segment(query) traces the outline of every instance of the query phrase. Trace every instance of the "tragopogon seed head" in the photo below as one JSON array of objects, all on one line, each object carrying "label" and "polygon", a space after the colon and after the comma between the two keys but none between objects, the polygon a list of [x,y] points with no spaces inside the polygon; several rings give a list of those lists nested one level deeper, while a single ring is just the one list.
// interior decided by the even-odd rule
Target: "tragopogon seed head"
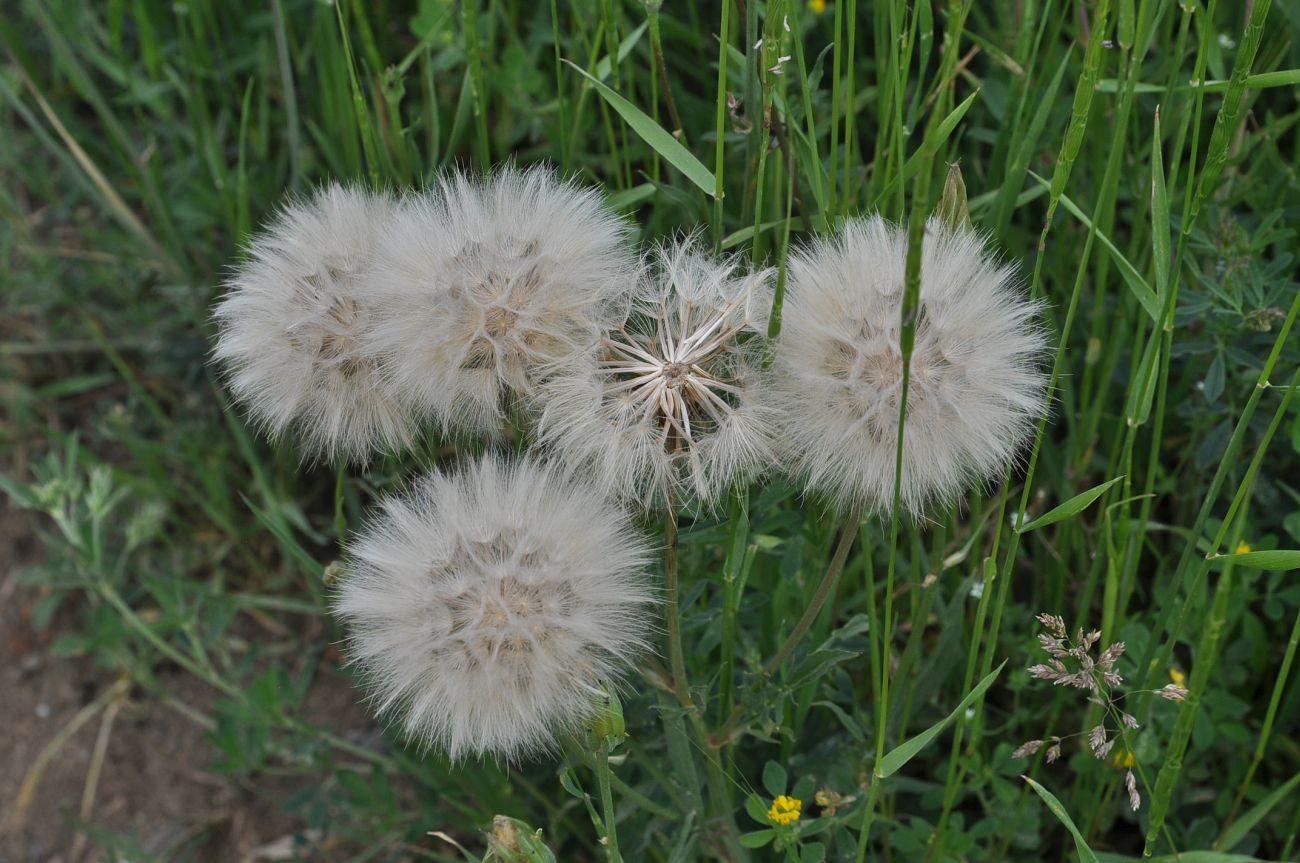
[{"label": "tragopogon seed head", "polygon": [[[892,507],[898,423],[903,389],[901,306],[904,284],[907,241],[905,229],[876,217],[848,222],[838,237],[817,240],[791,257],[781,336],[776,350],[774,403],[782,409],[784,456],[809,485],[845,509],[855,504],[886,512]],[[1012,268],[993,262],[978,235],[931,219],[926,228],[921,269],[920,305],[911,363],[900,492],[902,508],[918,517],[931,501],[948,501],[969,484],[994,476],[1014,458],[1043,409],[1045,380],[1038,367],[1044,337],[1031,323],[1038,309],[1018,294]]]},{"label": "tragopogon seed head", "polygon": [[610,685],[619,679],[627,663],[646,646],[652,593],[642,575],[650,550],[622,513],[592,490],[531,461],[509,465],[489,456],[451,476],[436,474],[420,482],[411,494],[384,499],[379,516],[350,544],[348,565],[332,607],[348,628],[350,658],[364,670],[380,713],[396,716],[412,741],[445,749],[452,758],[489,754],[512,758],[551,748],[558,734],[572,732],[594,716]]},{"label": "tragopogon seed head", "polygon": [[589,355],[554,378],[543,391],[544,409],[540,425],[541,437],[564,462],[596,477],[617,496],[651,503],[670,491],[689,492],[708,505],[731,483],[748,478],[773,460],[771,441],[772,412],[757,397],[762,384],[761,362],[767,313],[771,302],[770,271],[741,275],[734,263],[714,261],[689,240],[659,248],[651,274],[639,285],[628,321],[607,331]]},{"label": "tragopogon seed head", "polygon": [[630,225],[605,208],[598,191],[559,181],[550,170],[539,167],[522,172],[509,167],[481,180],[457,173],[444,177],[436,189],[406,201],[399,212],[398,227],[385,244],[373,281],[376,292],[388,298],[388,313],[368,335],[368,347],[383,358],[394,388],[443,428],[493,432],[502,424],[509,395],[529,395],[556,364],[591,347],[599,330],[624,312],[625,295],[635,282],[639,261],[626,242]]},{"label": "tragopogon seed head", "polygon": [[249,247],[249,258],[229,277],[226,293],[213,311],[220,332],[214,353],[236,398],[246,406],[254,420],[274,438],[292,428],[312,454],[363,458],[375,451],[407,444],[412,434],[412,419],[383,385],[376,357],[366,349],[365,336],[379,311],[367,281],[377,243],[391,229],[393,202],[389,196],[331,183],[307,200],[290,202]]}]

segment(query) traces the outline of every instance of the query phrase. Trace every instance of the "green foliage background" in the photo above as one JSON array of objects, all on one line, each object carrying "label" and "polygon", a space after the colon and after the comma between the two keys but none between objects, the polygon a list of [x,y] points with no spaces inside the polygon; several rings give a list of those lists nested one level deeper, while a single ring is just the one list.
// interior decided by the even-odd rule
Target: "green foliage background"
[{"label": "green foliage background", "polygon": [[[445,166],[548,161],[605,189],[612,206],[635,217],[645,241],[691,230],[752,261],[782,264],[788,245],[860,211],[907,219],[930,213],[958,163],[972,218],[1047,302],[1057,356],[1051,420],[1017,474],[921,524],[868,520],[831,606],[802,647],[770,677],[757,673],[802,611],[832,552],[835,520],[780,481],[738,498],[725,520],[683,516],[683,627],[694,708],[673,706],[653,659],[623,702],[629,735],[614,766],[619,839],[626,860],[760,859],[1037,861],[1205,849],[1204,861],[1297,859],[1300,697],[1288,674],[1300,630],[1296,554],[1206,560],[1205,554],[1300,549],[1300,420],[1287,407],[1300,357],[1295,225],[1300,218],[1300,6],[1159,0],[841,3],[590,0],[342,0],[12,1],[0,16],[0,198],[5,317],[0,327],[0,449],[42,454],[30,473],[3,480],[16,502],[47,513],[47,560],[24,579],[48,587],[37,620],[74,607],[81,627],[55,646],[122,672],[145,694],[168,698],[167,667],[209,682],[220,698],[205,722],[219,755],[208,769],[251,781],[271,770],[310,777],[306,792],[276,803],[332,838],[339,859],[464,859],[429,830],[447,830],[480,856],[493,814],[529,822],[562,861],[603,857],[583,795],[596,787],[581,760],[452,766],[386,738],[356,742],[301,706],[315,676],[342,674],[322,605],[339,540],[376,495],[452,452],[447,448],[344,472],[300,465],[296,452],[254,439],[207,365],[210,305],[242,242],[284,197],[330,177],[417,189]],[[1118,769],[1075,746],[1055,766],[1009,756],[1025,739],[1084,731],[1100,714],[1074,692],[1030,680],[1039,611],[1128,643],[1120,668],[1134,689],[1161,687],[1178,668],[1193,692],[1184,705],[1134,695],[1141,728],[1124,739],[1141,768],[1143,809],[1128,811]],[[765,806],[782,791],[803,799],[805,816],[771,845]],[[953,722],[887,779],[880,757],[951,714]],[[1023,534],[1013,527],[1116,478],[1090,507]],[[248,643],[237,630],[246,615],[268,615],[286,624],[285,643]],[[121,859],[145,859],[126,836],[101,839]],[[707,759],[717,759],[727,783],[705,781]],[[814,803],[818,788],[839,796],[838,808]],[[983,694],[966,694],[1007,660]],[[197,854],[202,835],[168,859]],[[290,666],[286,651],[321,661]]]}]

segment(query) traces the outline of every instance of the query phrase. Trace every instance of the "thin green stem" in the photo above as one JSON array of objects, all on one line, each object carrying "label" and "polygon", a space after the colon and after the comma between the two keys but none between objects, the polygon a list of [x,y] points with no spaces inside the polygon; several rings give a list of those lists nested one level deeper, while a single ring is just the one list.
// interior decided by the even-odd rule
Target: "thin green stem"
[{"label": "thin green stem", "polygon": [[594,755],[595,767],[602,807],[603,842],[610,863],[622,863],[622,857],[619,848],[617,833],[616,817],[611,786],[611,771],[609,761],[611,748],[607,739],[598,748]]},{"label": "thin green stem", "polygon": [[[857,0],[847,0],[846,16],[848,20],[847,27],[848,40],[846,62],[847,84],[845,98],[847,105],[845,113],[843,152],[843,173],[845,184],[841,212],[846,213],[856,204],[857,190],[852,178],[853,133],[856,119],[856,77],[855,54],[857,25]],[[836,2],[837,13],[841,2]]]},{"label": "thin green stem", "polygon": [[[1300,292],[1297,292],[1291,307],[1225,448],[1189,534],[1191,539],[1184,544],[1183,551],[1173,573],[1175,591],[1182,592],[1190,591],[1204,573],[1203,561],[1192,563],[1197,551],[1197,541],[1203,535],[1215,502],[1242,446],[1251,420],[1263,394],[1267,390],[1270,377],[1300,310]],[[1168,627],[1168,615],[1161,624],[1169,629],[1169,635],[1162,647],[1158,647],[1156,637],[1138,666],[1140,674],[1145,668],[1145,677],[1141,688],[1150,689],[1157,670],[1167,667],[1175,644],[1181,635],[1190,611],[1193,596],[1189,594],[1182,603],[1172,627]]]},{"label": "thin green stem", "polygon": [[720,683],[721,690],[720,707],[720,719],[728,716],[734,707],[735,695],[735,653],[739,607],[742,599],[747,573],[753,562],[755,549],[748,545],[748,490],[742,490],[733,495],[729,508],[730,534],[724,563],[723,622],[722,627]]},{"label": "thin green stem", "polygon": [[1282,696],[1286,688],[1292,667],[1300,641],[1300,609],[1298,609],[1284,654],[1282,662],[1276,673],[1273,689],[1250,765],[1238,788],[1237,792],[1215,843],[1216,848],[1221,847],[1227,832],[1233,823],[1248,791],[1252,785],[1255,774],[1264,757]]},{"label": "thin green stem", "polygon": [[[1231,586],[1232,566],[1229,562],[1221,575],[1209,621],[1197,652],[1188,701],[1180,712],[1155,788],[1146,838],[1145,854],[1151,854],[1169,808],[1198,705],[1217,655],[1219,631],[1226,622],[1228,595]],[[1222,544],[1231,525],[1240,523],[1249,501],[1249,495],[1272,438],[1280,425],[1300,381],[1300,366],[1296,367],[1283,397],[1259,444],[1242,481],[1204,559],[1189,574],[1199,579]],[[1170,650],[1180,630],[1195,592],[1191,590],[1180,611],[1178,627],[1168,643]],[[1194,548],[1201,531],[1195,531],[1187,544],[1187,548]],[[1295,303],[1300,304],[1300,292]]]},{"label": "thin green stem", "polygon": [[487,125],[486,93],[482,67],[482,55],[479,42],[478,17],[478,0],[462,0],[462,23],[469,66],[473,114],[475,122],[475,154],[479,170],[486,172],[491,167],[490,144]]},{"label": "thin green stem", "polygon": [[[1100,75],[1102,51],[1110,8],[1109,0],[1102,0],[1096,12],[1084,71],[1077,84],[1073,109],[1050,186],[1047,212],[1039,239],[1030,291],[1031,299],[1038,299],[1042,293],[1042,269],[1046,256],[1047,239],[1052,225],[1052,219],[1083,141],[1096,82]],[[1021,532],[1014,529],[1009,533],[1008,548],[1003,556],[998,577],[1000,585],[981,673],[986,674],[991,670],[1011,569],[1019,549]],[[1047,393],[1054,393],[1065,368],[1065,357],[1082,292],[1083,278],[1075,282],[1058,339],[1057,347],[1047,385]],[[1024,523],[1048,419],[1045,411],[1038,423],[1029,456],[1019,502],[1015,511],[1015,526]],[[1010,486],[1011,472],[1010,467],[1004,477],[1004,486]],[[994,529],[1000,532],[1003,521],[1000,517]]]},{"label": "thin green stem", "polygon": [[290,189],[297,190],[301,181],[300,148],[301,135],[296,92],[286,30],[286,21],[281,0],[271,0],[271,11],[281,85],[286,112],[286,142],[290,163]]},{"label": "thin green stem", "polygon": [[341,547],[345,545],[348,525],[345,510],[346,462],[341,460],[336,467],[334,491],[334,521],[337,539]]},{"label": "thin green stem", "polygon": [[841,39],[843,31],[843,2],[835,2],[834,7],[834,29],[832,53],[832,81],[829,160],[830,169],[827,213],[835,212],[838,196],[838,173],[839,129],[842,109],[841,96]]},{"label": "thin green stem", "polygon": [[669,492],[665,507],[664,540],[665,596],[665,617],[673,691],[683,707],[689,708],[693,707],[685,663],[681,629],[679,601],[679,580],[677,547],[678,535],[678,521],[674,496]]},{"label": "thin green stem", "polygon": [[870,778],[863,810],[863,820],[860,826],[857,851],[855,859],[856,863],[864,863],[876,806],[880,791],[880,787],[884,781],[873,773]]},{"label": "thin green stem", "polygon": [[370,181],[373,187],[379,188],[380,182],[378,146],[372,125],[370,111],[364,100],[358,77],[342,3],[335,3],[336,14],[348,72],[355,117],[357,123]]},{"label": "thin green stem", "polygon": [[806,635],[828,600],[834,593],[849,553],[857,536],[862,520],[862,509],[860,505],[853,508],[843,524],[832,558],[807,607],[776,653],[763,665],[764,675],[771,675],[783,664]]},{"label": "thin green stem", "polygon": [[555,79],[558,114],[558,126],[561,170],[565,175],[569,175],[571,155],[568,140],[565,104],[565,92],[563,84],[561,46],[561,37],[558,8],[558,0],[551,0],[550,4],[554,55]]},{"label": "thin green stem", "polygon": [[662,45],[659,14],[660,2],[646,2],[652,56],[667,109],[672,126],[672,133],[683,145],[687,144],[685,128],[679,113],[667,71]]},{"label": "thin green stem", "polygon": [[732,3],[723,1],[722,5],[719,38],[718,72],[716,100],[714,173],[715,177],[713,228],[714,251],[719,252],[724,231],[723,215],[725,152],[725,141],[727,110],[727,78],[730,14]]}]

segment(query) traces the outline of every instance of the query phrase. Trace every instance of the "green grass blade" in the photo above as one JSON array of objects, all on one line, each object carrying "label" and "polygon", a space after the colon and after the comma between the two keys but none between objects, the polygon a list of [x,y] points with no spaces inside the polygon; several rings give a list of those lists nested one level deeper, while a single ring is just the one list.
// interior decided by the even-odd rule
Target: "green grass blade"
[{"label": "green grass blade", "polygon": [[474,149],[479,170],[488,171],[491,161],[489,134],[487,126],[487,94],[483,68],[483,53],[479,41],[479,13],[477,0],[463,0],[461,7],[462,28],[468,62],[468,74],[472,96],[472,105],[476,131]]},{"label": "green grass blade", "polygon": [[[1094,234],[1114,260],[1128,287],[1154,321],[1160,321],[1162,307],[1160,300],[1148,282],[1105,233],[1095,228],[1091,219],[1067,196],[1063,194],[1059,196],[1060,204]],[[1052,186],[1048,180],[1031,171],[1030,175],[1047,190]]]},{"label": "green grass blade", "polygon": [[1039,102],[1020,145],[1016,150],[1003,182],[995,224],[995,233],[1000,236],[1004,234],[1014,208],[1016,198],[1022,189],[1029,164],[1036,150],[1037,143],[1050,113],[1057,105],[1057,94],[1072,53],[1065,52],[1057,69],[1043,92],[1038,96]]},{"label": "green grass blade", "polygon": [[1221,853],[1216,851],[1202,850],[1152,857],[1134,857],[1116,854],[1103,853],[1096,856],[1100,863],[1267,863],[1259,858],[1248,855]]},{"label": "green grass blade", "polygon": [[1004,660],[1000,665],[979,682],[966,696],[948,716],[888,752],[876,767],[875,773],[878,778],[882,779],[893,775],[936,737],[959,716],[963,714],[966,708],[983,694],[992,684],[1008,661]]},{"label": "green grass blade", "polygon": [[1239,553],[1215,554],[1207,559],[1216,565],[1233,565],[1251,569],[1278,571],[1288,571],[1300,568],[1300,550],[1266,550]]},{"label": "green grass blade", "polygon": [[1125,414],[1127,424],[1131,427],[1144,425],[1150,416],[1153,400],[1159,378],[1158,374],[1161,356],[1161,347],[1163,340],[1162,330],[1157,328],[1150,332],[1147,343],[1136,371],[1126,401]]},{"label": "green grass blade", "polygon": [[[1300,84],[1300,69],[1290,69],[1249,75],[1246,79],[1246,87],[1252,90],[1295,86]],[[1172,92],[1176,93],[1199,89],[1206,93],[1225,92],[1233,83],[1229,80],[1210,80],[1200,87],[1192,83],[1176,86],[1171,88],[1164,85],[1145,83],[1137,83],[1134,89],[1136,93],[1153,94]],[[1098,92],[1111,93],[1120,91],[1122,82],[1112,78],[1099,81]]]},{"label": "green grass blade", "polygon": [[1276,670],[1270,699],[1259,733],[1251,763],[1238,788],[1234,802],[1225,821],[1220,837],[1215,844],[1219,848],[1228,847],[1226,840],[1233,830],[1233,818],[1252,785],[1256,772],[1263,761],[1280,705],[1290,677],[1290,673],[1300,642],[1300,610],[1295,617],[1280,667]]},{"label": "green grass blade", "polygon": [[1219,177],[1226,163],[1230,141],[1236,131],[1249,73],[1263,36],[1264,26],[1272,0],[1258,0],[1253,5],[1241,39],[1224,102],[1216,116],[1205,163],[1200,176],[1197,194],[1183,230],[1189,232],[1205,202],[1217,187]]},{"label": "green grass blade", "polygon": [[1121,476],[1106,481],[1075,496],[1021,527],[1018,531],[1023,534],[1071,517],[1083,511],[1111,487],[1125,478]]},{"label": "green grass blade", "polygon": [[[617,50],[617,59],[620,64],[629,55],[649,26],[649,21],[645,21],[636,28],[626,37],[620,43]],[[610,57],[607,53],[597,63],[595,71],[596,77],[603,80],[609,77],[613,68]]]},{"label": "green grass blade", "polygon": [[1057,797],[1040,784],[1031,778],[1024,776],[1023,778],[1045,803],[1052,814],[1063,824],[1073,837],[1076,849],[1081,863],[1099,863],[1097,856],[1088,846],[1086,840]]},{"label": "green grass blade", "polygon": [[891,178],[882,191],[879,199],[886,200],[899,183],[911,179],[923,164],[929,164],[935,152],[946,142],[981,92],[976,90],[954,108],[936,127],[932,136],[925,141],[920,149],[906,161],[901,176],[897,175]]},{"label": "green grass blade", "polygon": [[638,108],[592,75],[570,61],[564,61],[587,79],[602,97],[628,124],[644,141],[708,195],[712,196],[715,191],[715,179],[713,174],[691,153],[666,130]]},{"label": "green grass blade", "polygon": [[1151,199],[1152,249],[1155,277],[1156,291],[1166,290],[1169,284],[1169,273],[1171,253],[1170,228],[1170,212],[1161,155],[1160,111],[1158,107],[1155,113],[1151,155]]},{"label": "green grass blade", "polygon": [[657,191],[657,187],[652,183],[643,183],[636,186],[610,194],[607,199],[608,206],[615,211],[621,212],[629,210],[653,197]]},{"label": "green grass blade", "polygon": [[1227,830],[1216,844],[1217,849],[1230,849],[1242,841],[1251,830],[1280,802],[1291,798],[1292,793],[1300,783],[1300,772],[1288,781],[1276,789],[1252,808]]}]

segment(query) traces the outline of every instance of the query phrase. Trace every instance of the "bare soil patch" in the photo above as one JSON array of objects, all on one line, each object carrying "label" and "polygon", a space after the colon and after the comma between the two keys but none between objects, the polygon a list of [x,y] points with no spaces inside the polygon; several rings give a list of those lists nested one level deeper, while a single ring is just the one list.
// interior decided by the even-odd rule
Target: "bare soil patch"
[{"label": "bare soil patch", "polygon": [[[39,590],[17,584],[17,572],[41,556],[31,517],[0,496],[0,730],[0,863],[76,863],[104,858],[103,834],[127,835],[148,857],[200,861],[239,861],[329,859],[328,850],[313,847],[305,829],[280,803],[304,783],[296,777],[261,777],[251,783],[205,769],[220,756],[200,725],[176,709],[122,682],[87,658],[63,658],[50,655],[50,642],[75,622],[73,614],[61,613],[47,631],[38,631],[30,620]],[[373,732],[373,722],[357,703],[358,695],[346,681],[327,671],[318,675],[308,701],[338,728],[360,737]],[[166,679],[166,690],[178,701],[206,711],[215,699],[205,683],[176,671]],[[18,805],[24,781],[43,759],[45,763],[20,818]],[[88,784],[94,787],[87,819],[81,817]],[[47,760],[41,754],[62,737],[62,742]],[[93,772],[97,747],[102,749],[97,780]]]}]

